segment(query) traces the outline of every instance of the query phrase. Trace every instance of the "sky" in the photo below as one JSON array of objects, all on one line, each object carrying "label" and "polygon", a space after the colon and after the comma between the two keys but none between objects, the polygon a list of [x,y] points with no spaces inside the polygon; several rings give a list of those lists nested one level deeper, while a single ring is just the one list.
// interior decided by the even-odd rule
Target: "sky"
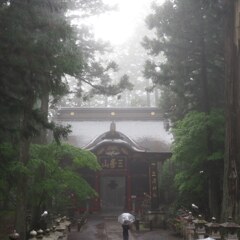
[{"label": "sky", "polygon": [[[134,33],[134,31],[139,23],[139,21],[144,21],[145,17],[150,13],[151,5],[152,0],[103,0],[105,4],[113,5],[117,5],[118,9],[116,11],[112,11],[103,14],[99,16],[94,17],[90,20],[96,39],[101,39],[105,41],[108,41],[114,46],[122,44],[128,40]],[[160,4],[166,0],[155,0]]]}]

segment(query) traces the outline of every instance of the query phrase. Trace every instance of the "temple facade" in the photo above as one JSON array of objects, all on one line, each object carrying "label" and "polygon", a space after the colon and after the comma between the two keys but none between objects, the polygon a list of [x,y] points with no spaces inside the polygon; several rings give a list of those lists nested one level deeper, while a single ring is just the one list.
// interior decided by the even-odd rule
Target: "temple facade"
[{"label": "temple facade", "polygon": [[64,125],[69,124],[72,126],[72,132],[69,136],[68,141],[72,145],[89,150],[95,154],[102,168],[99,172],[86,171],[82,173],[87,181],[96,191],[99,195],[95,199],[91,199],[88,207],[93,211],[109,211],[113,210],[140,211],[148,199],[151,208],[157,208],[161,199],[158,191],[159,175],[161,173],[162,163],[171,156],[170,148],[172,137],[164,128],[164,122],[158,109],[156,108],[63,108],[58,111],[57,122]]}]

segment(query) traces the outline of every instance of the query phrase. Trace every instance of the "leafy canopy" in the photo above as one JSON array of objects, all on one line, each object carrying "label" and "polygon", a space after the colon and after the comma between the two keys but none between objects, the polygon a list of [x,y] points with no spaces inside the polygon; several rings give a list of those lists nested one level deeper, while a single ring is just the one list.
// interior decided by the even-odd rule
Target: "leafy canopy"
[{"label": "leafy canopy", "polygon": [[221,5],[215,4],[211,7],[207,7],[203,1],[181,0],[172,1],[168,0],[162,5],[153,4],[153,13],[148,16],[146,20],[149,29],[153,31],[153,35],[144,38],[143,45],[151,57],[146,62],[144,71],[145,77],[149,79],[153,82],[153,86],[160,86],[162,90],[162,100],[160,104],[162,109],[168,118],[174,122],[184,117],[188,112],[193,110],[204,111],[206,105],[210,107],[207,109],[223,107],[224,91],[224,71],[223,32],[221,19],[219,19],[219,15],[222,10]]},{"label": "leafy canopy", "polygon": [[[178,122],[173,130],[173,133],[175,137],[172,149],[173,154],[172,158],[175,168],[175,175],[174,180],[179,193],[179,198],[184,195],[189,197],[189,201],[200,201],[201,197],[208,194],[203,192],[207,191],[206,182],[208,178],[209,178],[214,170],[211,163],[212,161],[217,163],[223,161],[224,147],[224,130],[222,127],[224,124],[224,113],[220,110],[213,110],[208,114],[201,112],[192,112],[186,115],[184,119]],[[210,152],[208,149],[207,135],[209,130],[211,133],[211,143],[212,148]]]},{"label": "leafy canopy", "polygon": [[[94,154],[85,150],[80,149],[67,144],[63,144],[59,145],[55,143],[47,145],[31,145],[31,159],[28,165],[29,173],[31,180],[32,187],[30,189],[31,193],[29,194],[33,197],[38,199],[43,193],[49,197],[54,197],[59,196],[64,197],[64,194],[67,193],[76,195],[79,199],[84,199],[88,197],[92,197],[96,195],[95,191],[91,188],[87,182],[81,177],[80,170],[86,168],[95,171],[101,169]],[[43,170],[44,175],[39,176],[40,169],[44,169]]]}]

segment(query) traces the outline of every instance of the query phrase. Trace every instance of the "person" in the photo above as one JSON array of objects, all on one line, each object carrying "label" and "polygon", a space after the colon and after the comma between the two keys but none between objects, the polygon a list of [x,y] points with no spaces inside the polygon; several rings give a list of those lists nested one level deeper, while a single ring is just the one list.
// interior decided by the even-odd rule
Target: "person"
[{"label": "person", "polygon": [[126,221],[124,221],[122,225],[123,233],[123,240],[128,240],[129,238],[129,232],[128,232],[130,228]]}]

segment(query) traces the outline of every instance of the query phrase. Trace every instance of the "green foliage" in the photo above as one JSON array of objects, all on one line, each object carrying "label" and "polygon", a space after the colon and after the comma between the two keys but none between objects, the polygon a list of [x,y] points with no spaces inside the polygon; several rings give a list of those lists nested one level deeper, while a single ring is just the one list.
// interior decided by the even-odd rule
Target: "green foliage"
[{"label": "green foliage", "polygon": [[16,161],[17,154],[16,149],[13,145],[5,143],[0,145],[0,155],[1,159],[0,164],[0,206],[3,206],[5,200],[8,202],[9,208],[15,204],[15,185],[18,180],[19,174],[23,174],[29,177],[29,181],[26,185],[30,202],[32,206],[46,204],[45,201],[50,198],[66,198],[65,201],[69,203],[68,194],[74,194],[79,199],[87,199],[85,198],[96,196],[96,192],[91,188],[84,178],[81,177],[81,169],[89,169],[93,171],[100,170],[100,166],[97,161],[96,156],[90,152],[77,148],[67,144],[61,144],[61,145],[54,143],[47,145],[32,145],[30,153],[32,155],[27,167],[18,161]]},{"label": "green foliage", "polygon": [[160,194],[163,196],[164,202],[169,204],[174,202],[176,198],[177,194],[175,193],[177,192],[176,189],[174,182],[175,170],[174,164],[171,159],[168,159],[168,160],[164,162],[162,172],[160,176],[159,187]]},{"label": "green foliage", "polygon": [[95,156],[90,152],[65,144],[59,145],[55,143],[47,145],[31,145],[31,160],[28,165],[30,175],[29,176],[31,180],[29,190],[29,200],[32,205],[42,204],[46,204],[45,200],[54,198],[57,204],[57,199],[64,199],[69,201],[69,195],[73,194],[80,199],[85,199],[89,197],[97,196],[95,192],[81,176],[80,169],[87,168],[95,171],[100,169],[100,167]]},{"label": "green foliage", "polygon": [[[105,86],[113,88],[107,70],[117,68],[114,64],[102,67],[95,54],[103,51],[103,47],[92,40],[84,30],[77,31],[68,18],[68,9],[78,8],[80,14],[88,15],[102,11],[105,7],[101,0],[82,0],[78,1],[66,0],[30,0],[13,0],[0,2],[0,26],[1,30],[0,41],[0,75],[0,109],[1,113],[0,128],[1,139],[0,143],[9,142],[16,148],[16,159],[11,159],[10,163],[4,161],[4,168],[11,167],[10,176],[14,176],[10,181],[5,174],[1,179],[1,186],[7,185],[5,189],[1,189],[4,193],[14,188],[10,184],[14,183],[18,190],[13,191],[16,198],[16,228],[24,239],[26,229],[25,221],[28,196],[32,204],[38,203],[39,206],[53,196],[64,197],[67,190],[74,190],[76,195],[81,198],[96,194],[77,173],[78,168],[84,167],[92,169],[97,168],[93,156],[71,149],[76,154],[67,156],[75,161],[71,168],[64,168],[55,161],[60,161],[53,152],[58,152],[62,149],[53,149],[42,146],[43,150],[36,148],[42,154],[37,156],[36,151],[30,160],[29,149],[32,139],[39,137],[39,141],[44,142],[46,129],[52,130],[55,140],[59,142],[62,137],[66,137],[70,131],[69,126],[63,127],[47,121],[49,102],[55,103],[64,95],[70,92],[69,84],[66,79],[70,76],[79,80],[79,86],[83,81],[92,87],[102,86],[101,76],[105,76]],[[82,92],[90,90],[85,88]]]},{"label": "green foliage", "polygon": [[[171,161],[166,162],[164,165],[162,179],[162,187],[164,192],[176,197],[176,201],[184,206],[190,206],[192,201],[199,204],[206,204],[206,200],[205,197],[208,196],[207,189],[207,181],[211,176],[213,171],[217,172],[217,166],[223,161],[224,143],[224,130],[222,126],[224,126],[224,113],[220,110],[213,110],[208,114],[201,112],[196,112],[196,111],[188,113],[183,120],[177,122],[173,130],[174,138],[174,142],[172,148],[172,156]],[[211,142],[207,141],[209,131],[211,134]],[[222,178],[221,173],[219,173],[218,178]],[[212,160],[216,163],[212,167]],[[211,145],[211,151],[209,151],[209,145]],[[176,190],[175,195],[171,194]]]},{"label": "green foliage", "polygon": [[[150,55],[152,55],[152,59],[146,62],[144,71],[145,77],[151,79],[154,85],[163,87],[161,107],[166,116],[174,122],[184,117],[190,111],[196,110],[199,111],[207,111],[212,108],[222,108],[224,105],[223,101],[224,97],[224,54],[223,33],[222,22],[219,16],[222,10],[221,4],[215,4],[211,7],[208,7],[201,1],[182,0],[172,1],[167,0],[163,5],[153,5],[153,13],[148,16],[146,22],[150,30],[154,30],[154,37],[144,37],[143,45]],[[161,57],[164,56],[164,61]]]},{"label": "green foliage", "polygon": [[170,119],[173,129],[174,141],[172,151],[172,159],[175,171],[174,183],[177,190],[177,202],[186,206],[192,202],[199,203],[205,211],[217,203],[222,190],[220,184],[216,183],[215,179],[222,179],[222,168],[224,145],[224,115],[222,111],[224,107],[224,39],[222,11],[222,5],[219,0],[206,5],[206,1],[179,0],[173,1],[169,0],[161,5],[153,4],[153,13],[148,16],[146,22],[150,30],[154,30],[154,36],[144,38],[143,45],[152,58],[146,62],[144,71],[145,77],[152,80],[154,86],[160,86],[162,90],[160,106],[166,118]]},{"label": "green foliage", "polygon": [[[1,54],[0,59],[1,63],[0,70],[2,77],[0,81],[1,85],[0,92],[1,92],[0,107],[3,113],[1,121],[0,129],[20,133],[25,137],[36,135],[38,130],[38,125],[45,124],[44,128],[49,126],[39,116],[38,109],[34,109],[34,104],[46,94],[51,94],[54,98],[67,93],[68,89],[67,84],[62,79],[67,74],[71,75],[81,72],[83,68],[83,62],[81,50],[76,43],[76,34],[64,16],[64,12],[60,8],[62,2],[48,1],[52,6],[59,7],[59,10],[53,11],[37,1],[11,1],[9,4],[1,9],[0,24],[3,31],[0,38],[0,50]],[[24,127],[19,125],[19,119],[27,115],[27,122]]]},{"label": "green foliage", "polygon": [[[175,136],[173,147],[173,159],[182,162],[186,162],[190,163],[194,165],[194,163],[198,163],[200,159],[206,159],[207,148],[206,141],[207,127],[206,123],[207,117],[205,113],[190,112],[192,113],[187,114],[184,120],[178,122],[173,130],[174,138]],[[195,159],[192,158],[194,152]]]},{"label": "green foliage", "polygon": [[[0,19],[0,25],[2,32],[0,39],[1,64],[0,69],[1,76],[0,83],[0,91],[1,95],[0,104],[0,108],[2,115],[0,122],[0,131],[12,132],[16,134],[21,134],[25,137],[30,137],[38,135],[42,128],[47,128],[57,130],[54,136],[58,137],[59,129],[53,127],[53,124],[48,124],[45,116],[41,118],[42,108],[40,112],[40,107],[36,108],[36,103],[41,106],[43,100],[48,99],[52,104],[56,104],[63,96],[72,92],[69,86],[69,76],[77,80],[77,87],[72,91],[77,92],[79,97],[88,98],[96,94],[115,95],[131,85],[125,76],[118,85],[113,85],[109,72],[117,70],[117,64],[111,61],[107,64],[98,57],[100,53],[109,49],[106,44],[96,42],[91,32],[85,26],[77,29],[72,25],[68,18],[73,14],[65,14],[68,9],[72,10],[77,9],[80,16],[83,11],[86,15],[103,11],[106,7],[100,0],[80,1],[44,0],[40,2],[35,0],[31,1],[11,1],[4,3],[0,7],[1,12]],[[22,130],[19,129],[19,119],[27,114],[27,122]]]},{"label": "green foliage", "polygon": [[[9,143],[5,142],[5,143],[0,144],[0,207],[10,208],[11,207],[15,204],[14,200],[9,196],[13,195],[13,193],[15,189],[15,184],[17,180],[18,174],[16,170],[20,169],[16,165],[16,161],[17,155],[16,148],[15,148]],[[21,168],[21,170],[25,170],[27,169]]]}]

